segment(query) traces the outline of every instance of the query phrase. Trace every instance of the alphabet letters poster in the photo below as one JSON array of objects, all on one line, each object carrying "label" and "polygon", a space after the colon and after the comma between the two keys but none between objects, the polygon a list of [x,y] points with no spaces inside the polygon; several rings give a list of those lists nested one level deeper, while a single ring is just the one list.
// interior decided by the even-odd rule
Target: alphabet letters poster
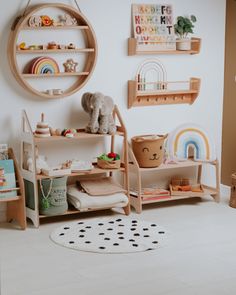
[{"label": "alphabet letters poster", "polygon": [[163,4],[132,4],[132,12],[133,22],[134,36],[137,40],[138,49],[141,50],[151,51],[154,50],[175,50],[176,48],[173,20],[173,11],[171,5]]}]

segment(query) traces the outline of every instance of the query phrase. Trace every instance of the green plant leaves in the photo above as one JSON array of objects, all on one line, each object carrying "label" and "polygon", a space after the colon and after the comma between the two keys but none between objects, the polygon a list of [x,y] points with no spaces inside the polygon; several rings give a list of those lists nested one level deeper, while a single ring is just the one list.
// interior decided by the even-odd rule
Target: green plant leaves
[{"label": "green plant leaves", "polygon": [[191,17],[187,17],[179,16],[177,17],[177,21],[175,25],[174,26],[175,33],[179,36],[183,38],[184,37],[186,37],[189,33],[193,33],[193,29],[194,27],[193,23],[197,21],[196,17],[193,15],[189,16]]}]

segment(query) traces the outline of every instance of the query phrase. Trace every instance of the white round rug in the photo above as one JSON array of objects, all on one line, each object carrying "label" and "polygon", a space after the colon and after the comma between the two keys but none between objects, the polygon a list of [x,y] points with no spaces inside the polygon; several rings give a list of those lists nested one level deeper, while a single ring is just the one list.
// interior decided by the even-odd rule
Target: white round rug
[{"label": "white round rug", "polygon": [[137,220],[133,218],[123,217],[119,217],[113,218],[108,217],[83,221],[72,222],[62,226],[53,231],[50,236],[53,241],[58,244],[66,247],[78,250],[103,253],[124,253],[137,252],[149,250],[153,250],[159,248],[166,236],[166,231],[155,223]]}]

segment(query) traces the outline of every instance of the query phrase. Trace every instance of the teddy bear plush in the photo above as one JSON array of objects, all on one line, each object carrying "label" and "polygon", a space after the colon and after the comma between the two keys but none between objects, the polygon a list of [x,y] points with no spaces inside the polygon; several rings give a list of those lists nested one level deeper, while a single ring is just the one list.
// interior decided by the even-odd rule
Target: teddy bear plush
[{"label": "teddy bear plush", "polygon": [[102,93],[98,92],[93,93],[87,92],[83,94],[81,102],[83,108],[85,112],[86,112],[90,115],[90,119],[88,124],[86,128],[86,132],[91,133],[110,134],[114,134],[116,131],[116,127],[112,114],[114,107],[114,103],[111,97],[103,95]]}]

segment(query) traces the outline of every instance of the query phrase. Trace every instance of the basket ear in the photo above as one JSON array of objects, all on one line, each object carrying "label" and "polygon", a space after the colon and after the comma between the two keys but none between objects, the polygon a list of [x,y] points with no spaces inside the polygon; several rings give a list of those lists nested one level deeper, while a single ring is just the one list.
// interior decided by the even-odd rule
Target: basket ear
[{"label": "basket ear", "polygon": [[168,133],[164,135],[163,134],[163,139],[166,139],[167,138],[169,134]]}]

